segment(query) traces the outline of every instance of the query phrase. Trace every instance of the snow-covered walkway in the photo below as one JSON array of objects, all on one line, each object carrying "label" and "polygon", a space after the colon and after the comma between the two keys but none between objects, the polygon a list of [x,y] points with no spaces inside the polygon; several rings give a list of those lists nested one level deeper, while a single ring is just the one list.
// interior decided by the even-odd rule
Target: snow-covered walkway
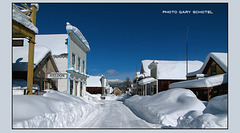
[{"label": "snow-covered walkway", "polygon": [[112,100],[104,100],[106,101],[101,101],[101,104],[99,104],[100,108],[99,109],[101,110],[96,110],[96,113],[92,113],[95,115],[90,115],[83,121],[79,127],[84,128],[150,128],[152,127],[151,124],[150,124],[143,120],[139,118],[134,114],[133,114],[131,110],[122,103],[122,101]]}]

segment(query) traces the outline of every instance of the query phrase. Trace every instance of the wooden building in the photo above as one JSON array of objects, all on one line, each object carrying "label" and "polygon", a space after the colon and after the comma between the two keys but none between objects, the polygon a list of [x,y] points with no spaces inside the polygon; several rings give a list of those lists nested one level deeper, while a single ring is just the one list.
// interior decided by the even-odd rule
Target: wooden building
[{"label": "wooden building", "polygon": [[[36,44],[35,49],[34,63],[33,76],[33,84],[38,84],[40,88],[40,90],[51,89],[57,90],[57,80],[47,78],[47,74],[51,73],[52,72],[58,72],[58,69],[55,63],[51,54],[51,51],[47,48],[43,46],[37,45]],[[27,80],[28,56],[27,52],[28,50],[28,45],[26,45],[22,47],[15,47],[13,48],[13,52],[12,77],[14,79],[22,79]]]},{"label": "wooden building", "polygon": [[[186,61],[177,61],[157,60],[143,60],[142,62],[140,74],[136,75],[134,79],[135,89],[136,87],[138,91],[137,94],[142,95],[152,95],[162,91],[168,90],[169,88],[169,84],[186,80]],[[189,67],[188,71],[192,72],[197,70],[201,67],[203,63],[200,61],[188,61],[189,65]]]},{"label": "wooden building", "polygon": [[23,38],[28,39],[29,43],[29,49],[27,52],[30,58],[28,59],[27,76],[27,94],[31,95],[32,94],[33,84],[33,70],[34,56],[35,36],[38,32],[38,28],[36,26],[36,14],[39,8],[39,5],[37,4],[31,4],[30,8],[26,3],[16,4],[13,3],[12,6],[12,46],[21,46],[19,47],[23,46],[23,41],[21,40],[13,40],[16,38]]},{"label": "wooden building", "polygon": [[217,53],[213,52],[215,53],[210,53],[207,57],[202,67],[198,70],[194,72],[190,73],[188,73],[188,80],[186,81],[171,84],[169,87],[172,88],[184,88],[192,90],[199,99],[204,101],[208,101],[212,98],[219,95],[228,94],[228,84],[227,63],[227,53]]},{"label": "wooden building", "polygon": [[113,91],[113,94],[117,96],[118,95],[122,95],[122,91],[117,87],[115,87]]},{"label": "wooden building", "polygon": [[110,85],[109,87],[108,82],[106,78],[104,77],[106,76],[101,75],[103,76],[89,76],[87,79],[86,91],[92,94],[102,94],[100,95],[104,96],[110,93]]}]

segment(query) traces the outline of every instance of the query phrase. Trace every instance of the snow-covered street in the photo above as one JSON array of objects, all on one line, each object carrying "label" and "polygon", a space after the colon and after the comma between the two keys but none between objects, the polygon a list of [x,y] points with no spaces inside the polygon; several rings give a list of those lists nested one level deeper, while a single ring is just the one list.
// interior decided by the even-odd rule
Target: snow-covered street
[{"label": "snow-covered street", "polygon": [[124,105],[122,101],[112,100],[107,100],[105,101],[101,101],[100,108],[100,110],[98,110],[98,113],[94,113],[94,115],[90,115],[81,123],[80,127],[83,128],[151,128],[151,124],[147,123],[147,122],[139,118],[134,114],[132,112],[129,108]]}]

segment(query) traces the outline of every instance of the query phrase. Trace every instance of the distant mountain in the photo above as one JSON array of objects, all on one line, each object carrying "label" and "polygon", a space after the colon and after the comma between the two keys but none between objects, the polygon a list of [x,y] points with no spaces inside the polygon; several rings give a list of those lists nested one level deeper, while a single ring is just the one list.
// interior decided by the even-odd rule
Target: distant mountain
[{"label": "distant mountain", "polygon": [[123,89],[124,88],[124,84],[125,80],[113,79],[109,79],[111,80],[108,80],[109,85],[114,88],[115,87],[119,87],[117,88]]}]

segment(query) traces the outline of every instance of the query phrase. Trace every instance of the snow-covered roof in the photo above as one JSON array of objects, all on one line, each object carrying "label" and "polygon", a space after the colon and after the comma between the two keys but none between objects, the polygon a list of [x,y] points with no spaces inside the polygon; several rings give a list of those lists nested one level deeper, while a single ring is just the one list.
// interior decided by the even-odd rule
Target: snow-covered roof
[{"label": "snow-covered roof", "polygon": [[68,53],[67,48],[67,44],[65,44],[66,40],[67,38],[68,40],[68,35],[66,34],[47,34],[43,35],[36,35],[36,46],[39,45],[41,45],[47,47],[51,50],[53,56],[54,55],[60,55],[66,53]]},{"label": "snow-covered roof", "polygon": [[134,80],[141,78],[144,78],[145,77],[144,74],[139,73],[141,72],[136,72],[136,74],[133,79]]},{"label": "snow-covered roof", "polygon": [[12,19],[21,24],[25,27],[37,34],[38,33],[38,29],[34,24],[30,22],[30,17],[21,12],[21,9],[20,11],[17,7],[16,9],[13,5],[13,11],[12,9],[13,16],[12,14]]},{"label": "snow-covered roof", "polygon": [[102,76],[89,76],[87,79],[87,83],[86,87],[102,87],[102,85],[101,80]]},{"label": "snow-covered roof", "polygon": [[[143,74],[145,74],[145,76],[151,76],[150,73],[150,67],[151,69],[153,64],[157,65],[158,69],[158,79],[166,79],[185,80],[186,78],[186,61],[175,61],[157,60],[143,60],[142,62]],[[203,63],[200,61],[188,61],[188,72],[192,72],[197,70],[201,67]]]},{"label": "snow-covered roof", "polygon": [[201,74],[205,68],[210,58],[212,58],[219,66],[220,64],[220,66],[225,72],[229,71],[227,69],[227,53],[214,52],[210,52],[212,53],[209,53],[205,60],[203,65],[202,66],[199,70],[192,72],[190,72],[186,75],[189,76],[195,76],[197,74]]},{"label": "snow-covered roof", "polygon": [[[27,71],[28,67],[28,51],[29,45],[25,45],[22,47],[13,47],[13,71]],[[35,45],[34,56],[34,69],[42,60],[50,51],[48,48],[40,45]]]},{"label": "snow-covered roof", "polygon": [[150,77],[143,79],[139,81],[139,84],[142,85],[148,84],[152,82],[156,81],[156,79],[151,77]]},{"label": "snow-covered roof", "polygon": [[227,74],[221,74],[212,76],[209,77],[196,79],[190,80],[179,82],[173,83],[169,85],[169,88],[195,88],[212,87],[217,86],[228,82]]},{"label": "snow-covered roof", "polygon": [[90,47],[88,42],[81,32],[77,27],[73,26],[68,22],[67,23],[66,29],[68,33],[73,32],[75,36],[77,36],[80,40],[85,46],[89,51],[90,49]]}]

